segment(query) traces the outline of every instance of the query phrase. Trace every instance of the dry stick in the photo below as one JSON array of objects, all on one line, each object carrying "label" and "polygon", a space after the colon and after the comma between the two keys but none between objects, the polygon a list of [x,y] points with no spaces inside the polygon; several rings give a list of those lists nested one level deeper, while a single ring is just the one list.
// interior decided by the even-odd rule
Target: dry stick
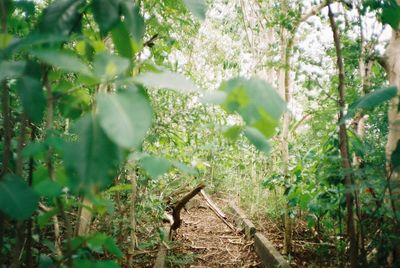
[{"label": "dry stick", "polygon": [[199,192],[206,201],[210,209],[220,218],[223,223],[229,227],[232,231],[236,232],[236,229],[226,220],[227,218],[224,213],[220,210],[207,194],[202,190]]},{"label": "dry stick", "polygon": [[355,231],[354,222],[353,209],[354,203],[352,191],[352,178],[348,173],[351,168],[351,165],[349,160],[347,132],[345,124],[341,123],[345,106],[344,86],[345,74],[342,55],[341,45],[337,26],[330,5],[328,5],[328,13],[330,24],[332,31],[336,53],[339,76],[339,83],[338,87],[339,99],[339,116],[338,120],[339,124],[339,129],[340,151],[342,162],[342,166],[346,173],[344,182],[345,186],[345,191],[347,214],[347,229],[350,245],[350,259],[351,267],[358,267],[358,248]]}]

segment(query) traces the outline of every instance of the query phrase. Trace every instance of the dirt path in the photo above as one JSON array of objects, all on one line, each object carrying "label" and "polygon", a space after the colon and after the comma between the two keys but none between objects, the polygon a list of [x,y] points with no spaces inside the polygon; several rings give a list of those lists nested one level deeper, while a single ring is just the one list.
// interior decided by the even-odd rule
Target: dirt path
[{"label": "dirt path", "polygon": [[[206,205],[204,201],[200,199],[200,205],[192,208],[188,212],[182,211],[181,216],[183,220],[183,224],[178,230],[176,240],[178,244],[171,257],[170,255],[170,267],[262,267],[259,259],[254,250],[253,243],[245,239],[244,235],[234,232],[223,223]],[[179,260],[179,256],[191,256],[186,264],[182,260]]]}]

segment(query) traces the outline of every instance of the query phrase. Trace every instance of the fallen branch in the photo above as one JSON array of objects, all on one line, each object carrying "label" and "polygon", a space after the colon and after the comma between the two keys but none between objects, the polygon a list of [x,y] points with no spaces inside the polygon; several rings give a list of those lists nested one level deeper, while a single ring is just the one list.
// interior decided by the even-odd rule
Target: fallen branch
[{"label": "fallen branch", "polygon": [[205,186],[204,184],[199,184],[198,186],[189,193],[183,197],[180,201],[179,200],[175,206],[174,206],[172,214],[173,219],[173,223],[171,226],[171,231],[174,230],[178,229],[181,225],[181,222],[180,213],[185,204],[202,190]]},{"label": "fallen branch", "polygon": [[[165,212],[164,218],[165,222],[163,230],[165,234],[169,234],[167,238],[165,235],[165,239],[171,240],[172,238],[173,232],[181,226],[180,212],[187,202],[200,192],[205,186],[204,184],[199,184],[196,188],[186,195],[179,201],[176,204],[173,209],[172,216]],[[154,268],[165,268],[165,259],[169,249],[169,247],[166,242],[167,241],[162,241],[160,244],[159,250],[155,261]]]},{"label": "fallen branch", "polygon": [[227,225],[232,231],[236,232],[236,229],[227,221],[227,217],[226,216],[217,206],[206,193],[202,190],[199,192],[206,201],[210,209]]}]

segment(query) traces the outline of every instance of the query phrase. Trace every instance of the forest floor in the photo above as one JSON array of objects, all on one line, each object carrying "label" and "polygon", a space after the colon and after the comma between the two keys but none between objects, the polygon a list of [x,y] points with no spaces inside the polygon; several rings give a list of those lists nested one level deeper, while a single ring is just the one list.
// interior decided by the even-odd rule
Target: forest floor
[{"label": "forest floor", "polygon": [[[253,241],[246,239],[244,234],[239,229],[233,230],[226,225],[207,205],[206,201],[198,195],[189,202],[187,208],[181,212],[182,225],[177,231],[172,243],[171,248],[166,259],[166,267],[198,268],[203,267],[263,267],[261,260],[256,254]],[[321,247],[305,222],[299,219],[294,227],[293,238],[293,253],[289,256],[291,267],[334,267],[335,259],[330,247]],[[281,251],[283,247],[283,227],[268,219],[265,216],[261,219],[253,219],[257,229],[267,237],[278,251]],[[228,204],[226,200],[218,198],[214,196],[213,199],[219,207],[226,211]],[[235,226],[232,215],[226,213],[230,225]],[[147,267],[153,267],[150,263]]]},{"label": "forest floor", "polygon": [[174,250],[172,255],[167,258],[171,268],[172,267],[262,267],[261,261],[255,252],[253,242],[245,239],[245,235],[232,230],[217,217],[212,210],[207,207],[206,202],[198,197],[198,201],[197,205],[181,213],[183,224],[179,229],[175,238],[177,245]]}]

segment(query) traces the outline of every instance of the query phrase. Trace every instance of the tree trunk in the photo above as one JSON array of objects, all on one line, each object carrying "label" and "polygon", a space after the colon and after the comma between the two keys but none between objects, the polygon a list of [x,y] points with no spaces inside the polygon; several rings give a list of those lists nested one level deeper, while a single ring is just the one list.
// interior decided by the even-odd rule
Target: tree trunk
[{"label": "tree trunk", "polygon": [[344,90],[345,92],[344,84],[345,76],[340,39],[336,23],[332,12],[330,6],[328,6],[329,10],[329,20],[332,31],[336,53],[339,76],[339,82],[338,89],[339,101],[338,99],[339,107],[338,121],[339,123],[339,146],[341,158],[341,163],[344,173],[345,173],[344,178],[345,193],[347,213],[347,233],[350,244],[350,259],[351,267],[358,267],[358,248],[355,230],[353,210],[354,204],[352,181],[350,173],[351,169],[351,166],[349,158],[348,143],[347,130],[346,125],[342,123],[343,111],[345,108],[345,99]]},{"label": "tree trunk", "polygon": [[[400,235],[400,170],[393,167],[391,159],[397,148],[398,151],[400,137],[400,114],[399,110],[400,80],[400,29],[397,30],[393,29],[392,36],[386,51],[386,61],[385,63],[390,85],[397,87],[398,92],[397,96],[392,99],[389,104],[388,116],[389,122],[389,127],[388,138],[386,146],[386,170],[388,175],[390,194],[391,205],[395,216],[395,226],[394,234],[398,239]],[[397,240],[394,252],[394,261],[398,263],[400,260],[400,244]],[[400,6],[400,0],[396,1]]]}]

